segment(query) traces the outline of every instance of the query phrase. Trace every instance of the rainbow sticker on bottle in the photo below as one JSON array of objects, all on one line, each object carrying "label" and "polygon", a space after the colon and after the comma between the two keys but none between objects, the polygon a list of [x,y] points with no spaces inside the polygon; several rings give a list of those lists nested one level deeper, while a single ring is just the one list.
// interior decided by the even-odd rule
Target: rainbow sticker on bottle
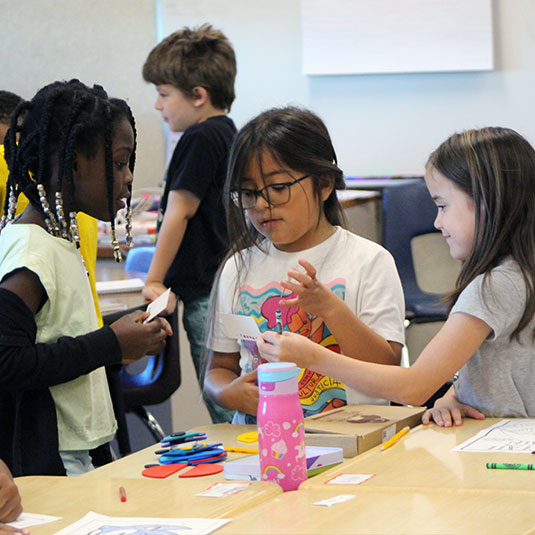
[{"label": "rainbow sticker on bottle", "polygon": [[284,478],[285,477],[281,470],[281,469],[276,466],[272,465],[269,465],[265,467],[262,479],[267,480],[279,480]]},{"label": "rainbow sticker on bottle", "polygon": [[300,423],[298,423],[293,432],[292,436],[295,438],[297,437],[300,429],[303,429],[303,433],[304,431],[304,425],[301,421]]}]

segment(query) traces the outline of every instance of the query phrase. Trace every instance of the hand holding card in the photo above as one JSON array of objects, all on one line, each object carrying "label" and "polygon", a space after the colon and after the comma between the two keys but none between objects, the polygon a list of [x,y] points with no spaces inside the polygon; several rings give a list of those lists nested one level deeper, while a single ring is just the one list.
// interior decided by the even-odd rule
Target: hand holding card
[{"label": "hand holding card", "polygon": [[149,316],[144,320],[144,324],[149,322],[157,316],[164,310],[165,310],[168,304],[169,299],[171,290],[169,288],[156,299],[150,303],[147,307],[147,311],[149,312]]}]

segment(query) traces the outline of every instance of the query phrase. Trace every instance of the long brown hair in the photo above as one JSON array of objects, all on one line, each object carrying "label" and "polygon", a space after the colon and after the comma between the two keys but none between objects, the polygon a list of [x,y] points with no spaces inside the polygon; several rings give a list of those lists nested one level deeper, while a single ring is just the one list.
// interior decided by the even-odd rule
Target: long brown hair
[{"label": "long brown hair", "polygon": [[512,257],[519,265],[526,287],[526,305],[520,321],[510,338],[517,337],[535,314],[535,150],[521,135],[510,129],[495,127],[487,127],[454,134],[441,144],[429,157],[426,168],[434,168],[453,182],[473,200],[475,207],[475,233],[471,251],[463,264],[455,289],[449,297],[452,306],[466,286],[479,275],[485,274],[484,283],[489,272],[508,256]]}]

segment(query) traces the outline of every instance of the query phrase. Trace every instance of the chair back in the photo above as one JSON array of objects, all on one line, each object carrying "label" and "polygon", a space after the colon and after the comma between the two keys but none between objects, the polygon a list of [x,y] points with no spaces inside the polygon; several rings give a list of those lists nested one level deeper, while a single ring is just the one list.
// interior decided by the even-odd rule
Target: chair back
[{"label": "chair back", "polygon": [[416,179],[409,183],[390,186],[382,190],[382,245],[393,255],[401,280],[405,297],[407,315],[418,318],[423,321],[444,320],[447,313],[447,307],[440,300],[440,295],[425,292],[418,287],[411,244],[412,239],[421,235],[438,232],[434,226],[437,209],[428,192],[423,179]]},{"label": "chair back", "polygon": [[148,357],[144,370],[134,373],[129,372],[128,366],[123,367],[119,373],[123,392],[123,397],[126,410],[142,405],[152,405],[164,402],[177,390],[181,383],[181,373],[179,347],[178,311],[176,310],[172,314],[166,317],[170,324],[174,334],[167,338],[166,345],[160,354]]}]

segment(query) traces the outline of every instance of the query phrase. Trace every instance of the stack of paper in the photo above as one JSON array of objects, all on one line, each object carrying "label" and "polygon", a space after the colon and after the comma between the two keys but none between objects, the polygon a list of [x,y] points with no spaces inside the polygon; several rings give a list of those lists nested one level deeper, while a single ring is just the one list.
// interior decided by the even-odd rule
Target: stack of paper
[{"label": "stack of paper", "polygon": [[123,293],[130,292],[134,292],[142,290],[144,286],[144,281],[139,278],[135,278],[131,279],[127,279],[108,281],[96,281],[96,289],[98,294]]},{"label": "stack of paper", "polygon": [[[319,447],[310,446],[306,446],[307,470],[308,477],[315,475],[337,464],[343,462],[343,452],[342,448]],[[248,456],[224,463],[224,475],[226,480],[260,480],[260,463],[259,454]]]}]

